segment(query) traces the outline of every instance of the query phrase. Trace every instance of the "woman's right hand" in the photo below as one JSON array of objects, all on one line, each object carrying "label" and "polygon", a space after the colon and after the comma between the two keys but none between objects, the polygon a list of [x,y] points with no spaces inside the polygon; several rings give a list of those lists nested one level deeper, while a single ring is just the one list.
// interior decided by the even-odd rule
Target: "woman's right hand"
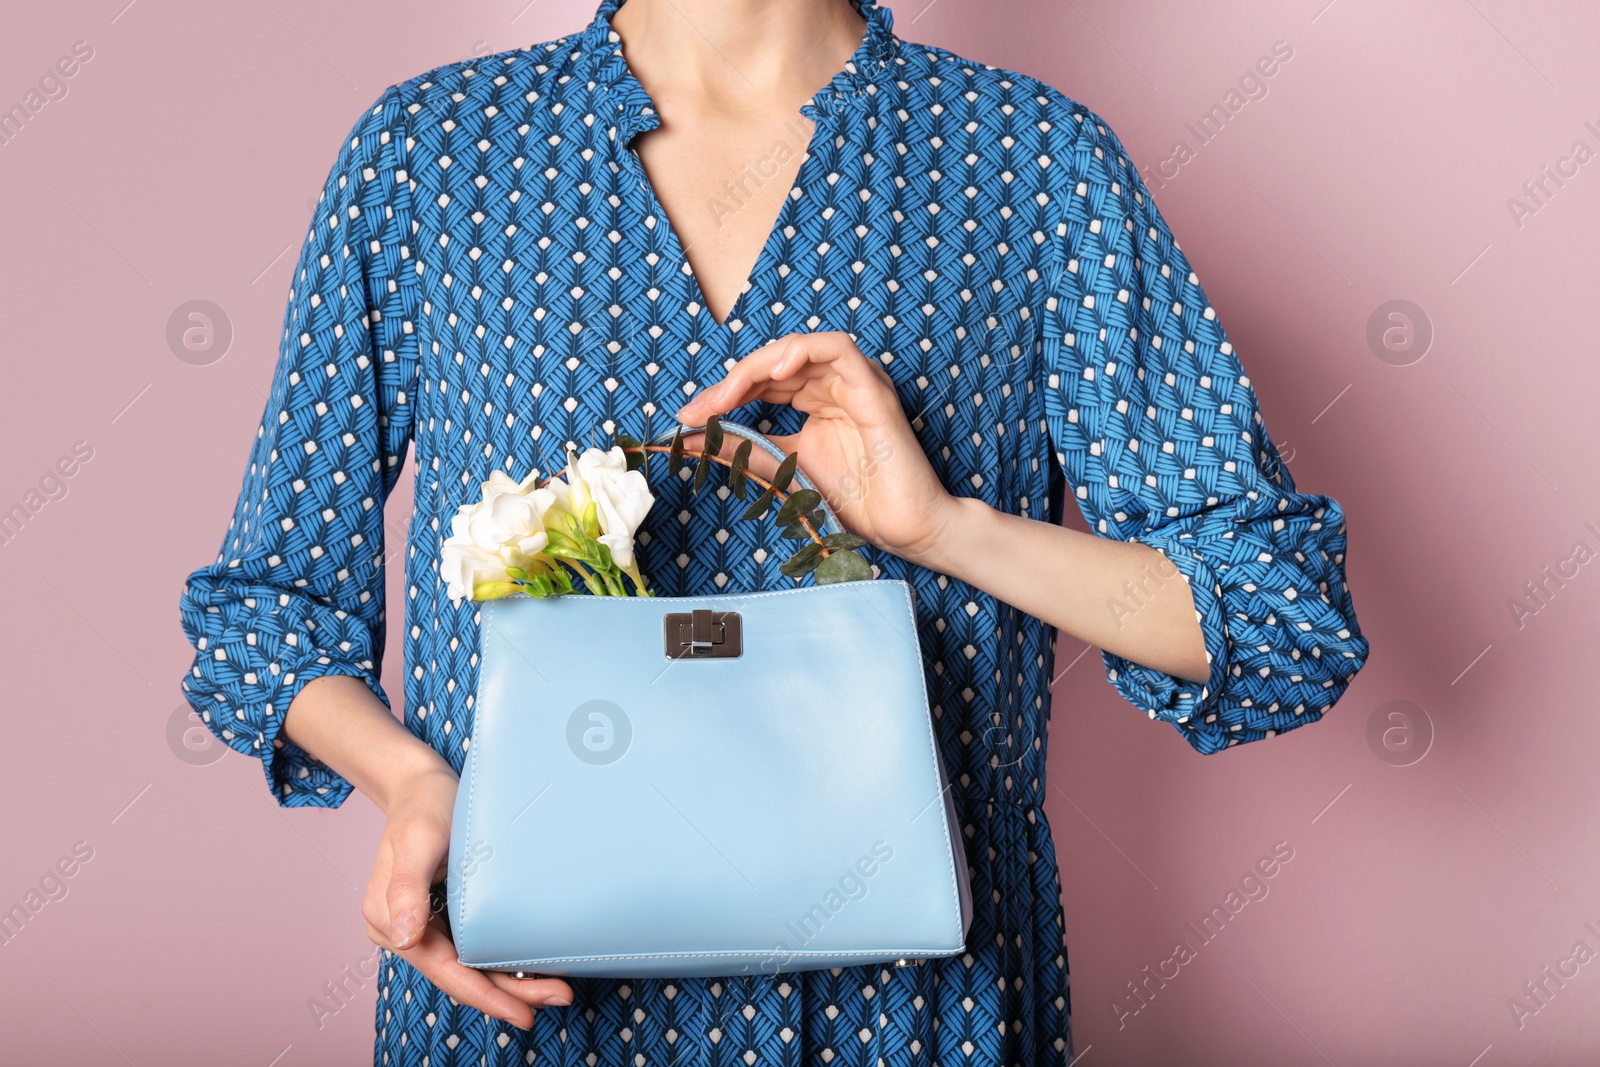
[{"label": "woman's right hand", "polygon": [[532,1028],[534,1006],[563,1006],[573,1003],[572,987],[558,978],[517,979],[505,973],[480,971],[460,964],[443,915],[435,915],[430,908],[430,886],[443,879],[447,870],[450,829],[459,779],[443,762],[404,779],[389,794],[386,823],[378,848],[374,870],[361,906],[370,940],[406,960],[452,999],[524,1029]]}]

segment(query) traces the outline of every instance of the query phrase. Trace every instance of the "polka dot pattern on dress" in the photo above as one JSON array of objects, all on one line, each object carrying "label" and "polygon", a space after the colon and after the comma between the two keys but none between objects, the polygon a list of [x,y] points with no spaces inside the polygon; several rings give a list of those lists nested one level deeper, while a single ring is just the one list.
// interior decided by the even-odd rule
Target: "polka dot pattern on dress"
[{"label": "polka dot pattern on dress", "polygon": [[[609,22],[622,0],[604,0],[587,29],[558,40],[443,66],[384,90],[342,141],[293,272],[275,378],[219,558],[191,575],[182,599],[182,622],[197,652],[184,691],[207,725],[232,748],[258,757],[280,804],[338,806],[352,786],[282,736],[283,712],[307,680],[334,673],[363,679],[382,699],[386,564],[404,558],[405,724],[459,769],[472,736],[478,612],[449,602],[437,566],[450,516],[494,469],[519,477],[560,468],[565,445],[662,430],[680,403],[767,340],[795,331],[846,330],[888,373],[934,467],[949,489],[1013,514],[1057,522],[1070,498],[1098,534],[1158,548],[1192,587],[1212,669],[1201,685],[1105,653],[1107,678],[1130,703],[1206,754],[1316,721],[1334,704],[1368,656],[1344,578],[1345,519],[1336,500],[1298,491],[1263,423],[1252,385],[1201,286],[1116,135],[1098,115],[1042,82],[896,37],[889,10],[858,0],[868,31],[849,63],[801,109],[816,128],[792,191],[726,324],[715,322],[633,151],[632,138],[660,123]],[[576,981],[572,1007],[542,1010],[526,1033],[456,1004],[396,956],[382,959],[374,1062],[396,1067],[516,1064],[837,1067],[1066,1064],[1073,1056],[1058,869],[1043,808],[1053,630],[964,582],[874,552],[883,573],[913,583],[937,734],[958,807],[976,908],[965,955],[906,968],[859,967],[764,978]],[[782,588],[785,547],[722,489],[693,497],[661,467],[640,558],[664,595]],[[758,402],[731,416],[783,434],[799,429],[797,412]],[[384,517],[409,446],[415,462],[414,514]]]}]

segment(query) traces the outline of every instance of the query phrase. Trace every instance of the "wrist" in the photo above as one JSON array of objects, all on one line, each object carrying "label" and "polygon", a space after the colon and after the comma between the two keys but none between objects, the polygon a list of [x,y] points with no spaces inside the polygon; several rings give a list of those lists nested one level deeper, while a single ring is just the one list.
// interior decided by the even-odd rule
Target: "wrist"
[{"label": "wrist", "polygon": [[283,729],[288,739],[341,776],[386,813],[401,798],[433,775],[455,775],[445,758],[411,732],[393,714],[362,678],[331,673],[308,681],[295,696],[287,712]]},{"label": "wrist", "polygon": [[458,781],[458,776],[445,759],[429,746],[413,737],[412,742],[390,759],[385,760],[373,778],[369,795],[375,804],[387,814],[408,796],[413,795],[429,782],[439,780]]},{"label": "wrist", "polygon": [[984,529],[996,512],[989,505],[975,498],[947,495],[935,524],[935,534],[904,557],[911,562],[937,572],[961,578],[962,561],[969,558],[975,545],[982,543]]}]

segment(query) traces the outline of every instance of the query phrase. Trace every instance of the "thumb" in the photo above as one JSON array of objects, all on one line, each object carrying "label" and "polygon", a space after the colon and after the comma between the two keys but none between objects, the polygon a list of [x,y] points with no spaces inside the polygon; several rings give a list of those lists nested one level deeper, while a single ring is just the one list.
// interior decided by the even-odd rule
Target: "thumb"
[{"label": "thumb", "polygon": [[397,835],[393,845],[394,857],[387,893],[391,941],[397,949],[409,948],[420,940],[430,918],[430,901],[429,892],[433,876],[440,866],[447,843],[440,837],[426,831],[415,830]]}]

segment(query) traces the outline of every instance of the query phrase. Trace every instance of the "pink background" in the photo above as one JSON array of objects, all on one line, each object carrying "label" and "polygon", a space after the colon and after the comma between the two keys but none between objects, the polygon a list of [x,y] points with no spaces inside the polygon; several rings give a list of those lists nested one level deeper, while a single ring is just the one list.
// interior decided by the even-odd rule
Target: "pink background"
[{"label": "pink background", "polygon": [[[1068,0],[896,0],[897,32],[1043,78],[1103,113],[1151,174],[1182,138],[1193,156],[1151,184],[1240,350],[1300,486],[1338,497],[1350,516],[1349,576],[1372,660],[1328,719],[1291,735],[1206,759],[1120,701],[1078,641],[1061,640],[1049,808],[1062,861],[1079,1064],[1592,1064],[1600,1061],[1600,960],[1582,967],[1519,1027],[1506,1002],[1600,929],[1600,727],[1591,672],[1600,615],[1600,563],[1587,562],[1520,624],[1509,603],[1582,542],[1600,550],[1593,309],[1600,283],[1600,159],[1589,161],[1519,226],[1506,202],[1583,140],[1600,149],[1600,15],[1585,3]],[[546,40],[586,24],[588,0],[222,4],[175,0],[102,0],[11,8],[0,42],[0,104],[16,102],[79,39],[95,54],[1,154],[7,415],[0,430],[0,511],[18,502],[81,440],[94,454],[0,554],[6,741],[0,761],[0,907],[9,908],[81,840],[94,854],[0,955],[0,1009],[10,1062],[295,1065],[363,1062],[370,1053],[373,984],[318,1028],[307,1001],[371,955],[357,911],[380,821],[360,796],[338,812],[276,809],[254,762],[168,734],[191,653],[176,621],[182,578],[216,554],[271,374],[292,261],[340,136],[384,86],[443,62]],[[1268,887],[1141,1006],[1127,986],[1145,974],[1280,841],[1294,853]],[[219,304],[235,330],[227,355],[203,367],[178,360],[165,339],[169,316],[193,298]],[[1397,367],[1368,349],[1368,317],[1393,298],[1420,304],[1436,335],[1424,359]],[[1209,144],[1186,129],[1280,40],[1294,53]],[[1369,722],[1394,700],[1434,731],[1424,759],[1396,767],[1369,743]]]}]

